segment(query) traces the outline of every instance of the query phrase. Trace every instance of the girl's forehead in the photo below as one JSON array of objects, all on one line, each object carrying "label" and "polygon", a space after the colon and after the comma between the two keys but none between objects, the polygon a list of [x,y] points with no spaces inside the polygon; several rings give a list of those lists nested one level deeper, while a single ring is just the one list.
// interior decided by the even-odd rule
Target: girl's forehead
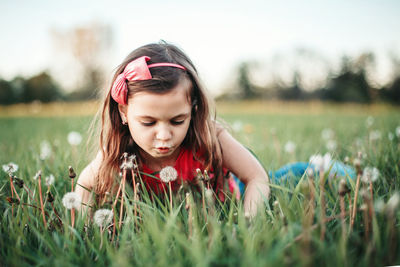
[{"label": "girl's forehead", "polygon": [[144,116],[161,117],[165,115],[171,116],[177,114],[183,113],[187,113],[191,111],[191,106],[188,94],[187,83],[179,83],[176,87],[166,93],[161,94],[143,91],[139,92],[135,94],[129,99],[128,104],[128,110],[136,116]]}]

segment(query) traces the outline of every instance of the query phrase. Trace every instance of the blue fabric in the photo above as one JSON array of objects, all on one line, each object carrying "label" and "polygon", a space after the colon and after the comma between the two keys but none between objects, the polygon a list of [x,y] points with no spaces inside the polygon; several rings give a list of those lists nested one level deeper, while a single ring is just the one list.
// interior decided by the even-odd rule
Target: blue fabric
[{"label": "blue fabric", "polygon": [[[269,171],[268,174],[270,178],[272,183],[278,184],[282,184],[289,181],[289,180],[295,184],[297,184],[308,168],[312,168],[316,174],[317,171],[314,165],[308,162],[296,162],[294,163],[290,163],[283,166],[279,169],[275,171]],[[350,166],[346,165],[339,161],[333,161],[332,165],[329,172],[329,176],[338,176],[343,177],[350,176],[353,180],[356,176],[356,171]],[[243,195],[245,189],[245,185],[233,174],[235,180],[239,187],[241,195]]]}]

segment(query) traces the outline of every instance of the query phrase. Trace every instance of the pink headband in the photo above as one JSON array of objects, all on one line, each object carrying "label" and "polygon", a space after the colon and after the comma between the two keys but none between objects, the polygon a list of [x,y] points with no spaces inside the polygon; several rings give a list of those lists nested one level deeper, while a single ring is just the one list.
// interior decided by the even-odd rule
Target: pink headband
[{"label": "pink headband", "polygon": [[159,67],[163,66],[180,68],[181,69],[186,70],[186,68],[180,65],[172,63],[156,63],[147,65],[147,61],[151,58],[147,56],[142,56],[132,61],[127,65],[122,73],[118,75],[113,84],[111,90],[111,95],[114,100],[118,103],[123,105],[127,105],[127,91],[128,93],[127,81],[131,81],[148,80],[152,79],[151,72],[150,74],[149,68],[155,67]]}]

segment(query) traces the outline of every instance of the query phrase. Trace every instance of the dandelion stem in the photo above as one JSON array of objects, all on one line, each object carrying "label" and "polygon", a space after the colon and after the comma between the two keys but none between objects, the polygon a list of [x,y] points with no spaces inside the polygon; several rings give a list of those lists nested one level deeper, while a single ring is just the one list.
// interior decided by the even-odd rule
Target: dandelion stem
[{"label": "dandelion stem", "polygon": [[125,191],[126,175],[126,171],[125,169],[123,173],[122,186],[121,200],[120,213],[119,223],[119,227],[120,229],[122,225],[123,211],[124,199]]},{"label": "dandelion stem", "polygon": [[[71,224],[72,228],[74,228],[75,216],[75,210],[73,207],[71,210]],[[75,191],[74,190],[74,178],[71,178],[71,192]]]},{"label": "dandelion stem", "polygon": [[38,180],[39,194],[41,207],[42,215],[44,223],[45,229],[47,226],[47,225],[45,217],[43,201],[41,185],[41,174],[40,172],[38,176]]},{"label": "dandelion stem", "polygon": [[[10,187],[12,198],[14,197],[14,190],[13,190],[14,188],[12,179],[12,175],[10,174],[9,173]],[[12,209],[12,215],[13,217],[13,212],[14,208],[13,210],[14,205],[13,204],[11,205]]]},{"label": "dandelion stem", "polygon": [[25,185],[23,185],[25,190],[28,194],[28,195],[31,199],[32,201],[33,197],[33,194],[29,188],[24,184]]},{"label": "dandelion stem", "polygon": [[351,217],[350,224],[350,230],[351,232],[353,228],[356,215],[357,207],[357,202],[359,190],[360,185],[361,173],[362,172],[358,171],[356,183],[355,194],[353,204]]},{"label": "dandelion stem", "polygon": [[322,169],[320,172],[320,185],[319,183],[320,189],[320,208],[321,224],[321,228],[320,239],[322,242],[325,238],[326,227],[325,223],[326,213],[325,207],[326,208],[324,191],[325,177],[324,172]]},{"label": "dandelion stem", "polygon": [[[115,200],[112,207],[112,211],[114,212],[115,208],[116,205],[119,197],[119,195],[121,191],[121,184],[123,183],[120,183],[119,186],[116,196]],[[114,215],[113,231],[112,240],[112,241],[114,240],[116,227],[116,220]],[[125,169],[124,172],[126,172]]]},{"label": "dandelion stem", "polygon": [[172,191],[171,182],[172,181],[168,182],[169,186],[169,190],[170,204],[170,212],[172,213],[173,208],[172,201]]}]

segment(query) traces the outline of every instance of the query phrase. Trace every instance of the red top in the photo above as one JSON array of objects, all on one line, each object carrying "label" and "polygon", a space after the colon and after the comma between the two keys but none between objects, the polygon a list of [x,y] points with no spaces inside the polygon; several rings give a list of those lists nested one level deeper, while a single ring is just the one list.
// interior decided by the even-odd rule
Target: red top
[{"label": "red top", "polygon": [[[204,169],[204,165],[200,162],[194,159],[193,152],[185,148],[182,148],[175,163],[172,167],[174,167],[178,174],[177,179],[171,183],[172,188],[174,191],[178,189],[182,181],[193,181],[196,176],[196,170],[198,167],[203,173]],[[163,192],[168,184],[166,184],[160,180],[159,172],[155,172],[148,167],[147,165],[143,164],[140,170],[144,173],[149,174],[158,178],[157,180],[153,177],[142,174],[142,178],[147,187],[157,193]]]},{"label": "red top", "polygon": [[[186,148],[182,147],[177,159],[175,163],[172,167],[174,167],[178,174],[177,179],[171,183],[172,191],[177,191],[182,182],[183,181],[193,182],[197,175],[196,169],[200,169],[204,173],[204,165],[199,161],[194,158],[192,151]],[[143,164],[141,168],[142,173],[141,175],[144,183],[145,183],[147,188],[152,190],[157,194],[161,193],[168,188],[168,185],[161,181],[159,176],[159,172],[155,172],[148,167],[147,165]],[[236,189],[237,192],[239,192],[238,187],[235,182],[231,176],[228,181],[230,191],[232,192]],[[209,172],[209,176],[212,180],[214,178],[214,174],[211,172]],[[152,177],[144,174],[149,174],[158,178],[158,179]],[[228,173],[226,169],[224,169],[224,173]],[[236,196],[240,198],[240,193]]]}]

